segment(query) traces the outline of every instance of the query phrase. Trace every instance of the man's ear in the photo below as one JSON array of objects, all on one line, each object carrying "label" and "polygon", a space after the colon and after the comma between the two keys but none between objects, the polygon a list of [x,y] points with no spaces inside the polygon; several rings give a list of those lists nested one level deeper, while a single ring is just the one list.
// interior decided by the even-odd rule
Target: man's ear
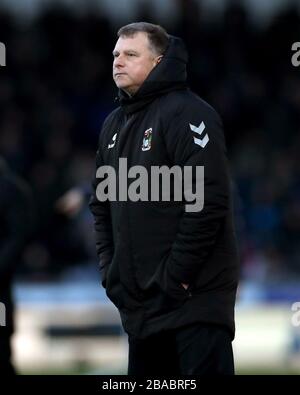
[{"label": "man's ear", "polygon": [[160,63],[163,57],[163,55],[161,55],[157,57],[156,60],[156,65]]}]

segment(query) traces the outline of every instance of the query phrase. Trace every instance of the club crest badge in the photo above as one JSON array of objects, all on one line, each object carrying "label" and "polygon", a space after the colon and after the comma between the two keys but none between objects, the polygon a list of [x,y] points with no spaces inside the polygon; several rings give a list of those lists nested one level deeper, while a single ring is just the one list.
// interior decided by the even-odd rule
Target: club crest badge
[{"label": "club crest badge", "polygon": [[148,128],[144,133],[144,135],[142,147],[142,151],[147,151],[151,149],[152,133],[152,128]]}]

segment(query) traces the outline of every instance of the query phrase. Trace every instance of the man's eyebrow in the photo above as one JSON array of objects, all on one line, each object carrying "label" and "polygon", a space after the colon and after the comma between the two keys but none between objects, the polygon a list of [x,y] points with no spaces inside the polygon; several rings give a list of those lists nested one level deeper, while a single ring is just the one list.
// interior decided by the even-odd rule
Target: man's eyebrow
[{"label": "man's eyebrow", "polygon": [[[139,54],[139,52],[135,50],[127,49],[129,50],[124,50],[125,55],[126,54],[130,53]],[[114,50],[113,52],[112,50],[112,55],[118,55],[120,52],[118,50]]]},{"label": "man's eyebrow", "polygon": [[138,54],[139,52],[135,50],[131,49],[123,51],[126,53],[133,53]]}]

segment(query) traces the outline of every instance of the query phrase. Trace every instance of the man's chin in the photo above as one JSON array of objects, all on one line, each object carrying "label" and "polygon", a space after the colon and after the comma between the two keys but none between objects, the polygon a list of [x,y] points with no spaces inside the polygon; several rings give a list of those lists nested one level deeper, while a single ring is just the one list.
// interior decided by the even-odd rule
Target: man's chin
[{"label": "man's chin", "polygon": [[125,90],[126,90],[127,86],[127,84],[123,83],[123,84],[119,81],[115,81],[116,86],[120,89]]},{"label": "man's chin", "polygon": [[123,90],[127,88],[127,85],[125,84],[117,83],[116,85],[118,88]]}]

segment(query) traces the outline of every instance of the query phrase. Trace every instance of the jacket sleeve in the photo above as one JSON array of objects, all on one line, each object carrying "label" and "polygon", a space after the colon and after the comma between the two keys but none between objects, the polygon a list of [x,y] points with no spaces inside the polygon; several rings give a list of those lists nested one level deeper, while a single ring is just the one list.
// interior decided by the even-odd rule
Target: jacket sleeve
[{"label": "jacket sleeve", "polygon": [[100,144],[100,138],[98,150],[96,154],[96,166],[94,178],[92,184],[92,195],[89,204],[89,206],[94,218],[94,222],[96,245],[96,251],[99,258],[100,264],[100,270],[101,274],[102,284],[105,289],[106,285],[106,272],[108,267],[111,262],[113,255],[114,251],[114,247],[112,229],[110,206],[108,201],[103,202],[98,200],[97,197],[96,192],[98,184],[101,182],[101,179],[96,177],[96,173],[98,168],[103,165],[103,161]]},{"label": "jacket sleeve", "polygon": [[192,166],[192,183],[183,176],[184,186],[184,195],[191,186],[193,193],[200,188],[199,181],[196,176],[196,166],[203,166],[204,172],[204,180],[202,176],[202,185],[204,185],[204,197],[201,209],[196,211],[188,211],[186,204],[181,218],[177,234],[168,260],[167,271],[172,278],[178,282],[190,284],[204,264],[214,247],[219,231],[228,212],[229,202],[229,179],[224,134],[221,119],[212,108],[208,107],[204,111],[197,109],[179,112],[170,122],[165,131],[166,146],[173,165],[179,165],[183,171],[184,166]]},{"label": "jacket sleeve", "polygon": [[2,221],[2,226],[5,226],[5,236],[1,238],[0,249],[0,278],[4,278],[14,272],[15,269],[20,260],[20,254],[33,233],[35,225],[35,219],[32,195],[27,185],[20,180],[11,176],[10,179],[7,175],[6,179],[2,178],[0,182],[0,214]]}]

